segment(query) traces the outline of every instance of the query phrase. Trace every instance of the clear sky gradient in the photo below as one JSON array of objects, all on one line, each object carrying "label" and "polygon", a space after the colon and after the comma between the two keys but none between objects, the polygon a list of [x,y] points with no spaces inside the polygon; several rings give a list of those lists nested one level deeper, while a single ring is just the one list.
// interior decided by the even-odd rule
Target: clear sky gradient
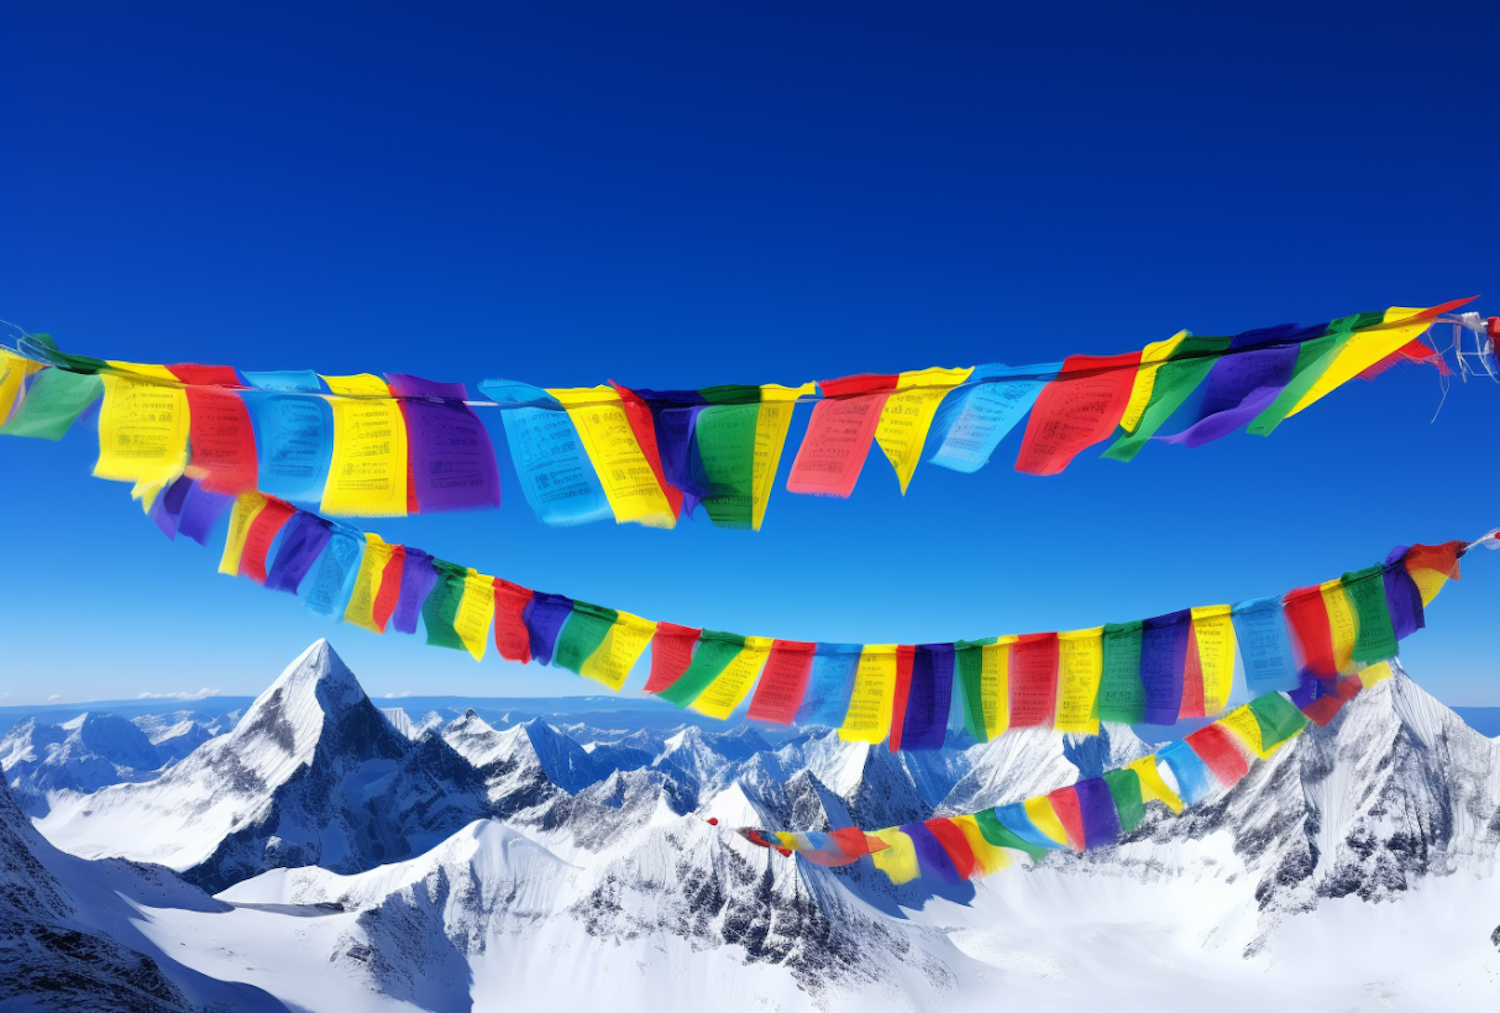
[{"label": "clear sky gradient", "polygon": [[[1500,5],[628,4],[59,4],[10,1],[1,7],[0,315],[80,353],[139,361],[409,373],[444,380],[694,387],[1128,351],[1186,328],[1209,335],[1481,294],[1480,310],[1500,313],[1500,91],[1477,46],[1500,33]],[[1373,384],[1353,383],[1264,438],[1236,435],[1198,450],[1153,444],[1128,466],[1086,454],[1059,478],[1014,473],[1018,432],[972,477],[922,465],[906,497],[876,452],[849,502],[775,493],[761,534],[713,530],[704,519],[669,532],[611,525],[547,530],[525,506],[492,411],[506,503],[501,511],[369,523],[384,536],[531,586],[686,624],[807,640],[906,643],[1087,626],[1284,591],[1372,563],[1394,544],[1474,536],[1500,523],[1495,451],[1500,386],[1456,385],[1434,423],[1440,392],[1433,372],[1404,366]],[[596,688],[562,671],[487,661],[325,622],[284,596],[215,574],[216,552],[162,538],[120,486],[89,477],[96,441],[86,429],[60,443],[0,439],[0,703],[110,699],[209,688],[254,695],[315,637],[327,636],[372,693],[554,695]],[[1441,598],[1402,655],[1422,683],[1450,704],[1500,704],[1500,554],[1483,554]],[[807,419],[795,422],[781,481]]]}]

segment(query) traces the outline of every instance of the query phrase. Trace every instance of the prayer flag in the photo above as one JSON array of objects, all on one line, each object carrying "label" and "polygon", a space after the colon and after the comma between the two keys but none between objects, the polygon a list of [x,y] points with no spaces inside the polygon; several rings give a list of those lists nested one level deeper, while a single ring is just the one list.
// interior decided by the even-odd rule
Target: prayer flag
[{"label": "prayer flag", "polygon": [[487,381],[479,385],[485,394],[500,404],[533,403],[540,406],[508,407],[500,413],[516,472],[526,500],[541,521],[550,526],[569,526],[602,520],[613,515],[601,483],[583,449],[583,441],[571,417],[555,399],[539,388],[505,381]]},{"label": "prayer flag", "polygon": [[1104,721],[1134,724],[1143,721],[1146,701],[1141,675],[1142,637],[1143,624],[1139,621],[1121,624],[1107,624],[1102,631],[1102,667],[1098,701],[1098,719]]},{"label": "prayer flag", "polygon": [[266,506],[267,498],[254,491],[240,494],[235,500],[231,514],[229,530],[219,566],[218,572],[230,576],[238,576],[240,569],[240,561],[250,529],[255,519]]},{"label": "prayer flag", "polygon": [[464,590],[455,615],[453,626],[462,645],[476,661],[482,661],[487,649],[489,633],[494,613],[494,602],[493,577],[481,574],[471,568],[466,571],[463,583]]},{"label": "prayer flag", "polygon": [[1200,686],[1203,716],[1218,716],[1227,705],[1232,686],[1236,651],[1236,639],[1232,616],[1232,607],[1227,604],[1191,608],[1191,619],[1201,678]]},{"label": "prayer flag", "polygon": [[1056,706],[1059,651],[1058,635],[1054,633],[1020,635],[1010,648],[1008,661],[1010,728],[1052,726]]},{"label": "prayer flag", "polygon": [[1247,688],[1252,696],[1283,690],[1294,690],[1300,683],[1298,668],[1289,637],[1281,599],[1277,596],[1238,602],[1232,610],[1235,637],[1242,660]]},{"label": "prayer flag", "polygon": [[1057,634],[1060,656],[1060,704],[1055,723],[1056,730],[1091,735],[1098,734],[1099,724],[1098,697],[1102,675],[1103,653],[1102,640],[1103,626]]},{"label": "prayer flag", "polygon": [[20,401],[25,391],[25,380],[43,368],[42,364],[0,348],[0,423],[5,423],[10,417],[13,409]]},{"label": "prayer flag", "polygon": [[1286,595],[1284,601],[1284,613],[1296,641],[1302,671],[1326,677],[1335,676],[1338,670],[1328,612],[1320,587],[1313,586],[1293,590]]},{"label": "prayer flag", "polygon": [[601,646],[620,614],[615,610],[575,600],[570,614],[562,628],[556,644],[553,663],[579,675],[585,662]]},{"label": "prayer flag", "polygon": [[1329,620],[1333,654],[1338,673],[1351,674],[1353,670],[1352,654],[1358,634],[1358,617],[1339,579],[1320,584],[1320,591]]},{"label": "prayer flag", "polygon": [[860,655],[853,688],[848,701],[848,709],[838,734],[842,740],[881,743],[890,733],[892,708],[897,674],[897,645],[865,645]]},{"label": "prayer flag", "polygon": [[273,540],[296,512],[294,507],[278,499],[267,498],[262,509],[255,516],[246,533],[238,566],[238,573],[251,579],[260,585],[267,581],[266,561]]},{"label": "prayer flag", "polygon": [[833,727],[842,723],[847,711],[864,645],[819,643],[815,649],[808,688],[795,719],[797,724],[813,724]]},{"label": "prayer flag", "polygon": [[1140,386],[1132,389],[1132,402],[1121,422],[1123,432],[1101,456],[1115,460],[1130,461],[1135,456],[1199,386],[1228,347],[1231,339],[1227,337],[1195,337],[1182,332],[1184,336],[1166,354],[1167,361],[1143,367],[1137,375],[1137,382],[1146,369],[1154,370],[1146,405],[1135,425],[1128,425]]},{"label": "prayer flag", "polygon": [[651,406],[634,392],[611,381],[610,385],[620,396],[622,409],[644,457],[647,462],[675,517],[680,517],[684,494],[668,482],[664,470],[655,429],[655,419]]},{"label": "prayer flag", "polygon": [[350,529],[340,525],[333,525],[326,548],[322,554],[304,603],[305,607],[317,614],[333,618],[343,615],[362,556],[365,541]]},{"label": "prayer flag", "polygon": [[496,578],[494,582],[495,616],[494,636],[498,652],[504,659],[525,664],[531,660],[529,633],[524,620],[525,610],[532,600],[534,594],[530,589]]},{"label": "prayer flag", "polygon": [[190,418],[189,439],[192,466],[206,489],[234,495],[257,487],[258,464],[254,432],[247,405],[236,391],[243,386],[233,367],[183,363],[168,367],[171,373],[184,383]]},{"label": "prayer flag", "polygon": [[428,645],[464,651],[465,645],[456,627],[460,605],[466,590],[467,568],[435,557],[430,560],[436,580],[422,607],[422,619],[426,629]]},{"label": "prayer flag", "polygon": [[[327,521],[310,513],[298,511],[286,526],[274,561],[269,570],[265,584],[266,588],[294,594],[300,593],[301,584],[329,543],[333,531]],[[182,529],[186,533],[186,516],[193,502],[191,495],[184,511],[184,522]],[[255,495],[247,492],[241,496]]]},{"label": "prayer flag", "polygon": [[1193,750],[1222,785],[1232,788],[1248,771],[1248,765],[1233,738],[1221,724],[1216,722],[1185,737],[1183,741]]},{"label": "prayer flag", "polygon": [[961,473],[972,473],[987,464],[997,446],[1031,408],[1040,392],[1062,367],[1062,363],[1050,363],[1037,366],[1008,367],[1000,363],[976,367],[968,385],[960,388],[944,401],[934,428],[938,445],[930,462]]},{"label": "prayer flag", "polygon": [[392,617],[393,628],[402,633],[416,634],[418,619],[422,614],[427,600],[437,583],[438,575],[433,565],[433,557],[426,552],[407,546],[398,602]]},{"label": "prayer flag", "polygon": [[1388,555],[1382,576],[1389,615],[1395,637],[1400,640],[1425,627],[1425,616],[1421,592],[1403,563],[1409,547],[1399,546]]},{"label": "prayer flag", "polygon": [[714,717],[719,720],[727,720],[750,689],[771,651],[772,639],[767,636],[746,636],[744,646],[691,704],[691,708],[706,717]]},{"label": "prayer flag", "polygon": [[245,379],[256,389],[239,394],[250,417],[256,448],[259,489],[287,500],[321,502],[328,480],[333,452],[333,409],[321,393],[323,386],[317,374],[310,371],[285,371],[281,372],[246,372]]},{"label": "prayer flag", "polygon": [[1465,546],[1464,542],[1454,541],[1436,546],[1416,544],[1409,549],[1405,557],[1406,570],[1419,589],[1424,608],[1436,597],[1448,579],[1460,579],[1459,557]]},{"label": "prayer flag", "polygon": [[408,435],[400,404],[392,396],[387,382],[369,373],[347,376],[322,376],[332,394],[333,444],[328,476],[321,500],[321,513],[335,516],[405,516],[407,512],[407,481]]},{"label": "prayer flag", "polygon": [[1125,769],[1134,772],[1139,779],[1143,801],[1160,801],[1167,805],[1174,813],[1180,813],[1183,807],[1183,802],[1176,792],[1172,791],[1161,777],[1157,767],[1156,756],[1146,756],[1127,765]]},{"label": "prayer flag", "polygon": [[[943,746],[952,695],[955,653],[953,644],[931,644],[917,646],[912,657],[909,687],[905,700],[902,731],[897,748],[912,750],[939,749]],[[892,741],[897,741],[893,730]]]},{"label": "prayer flag", "polygon": [[916,852],[911,838],[899,828],[889,828],[869,832],[870,836],[875,837],[884,847],[872,853],[871,858],[876,868],[887,876],[894,885],[900,885],[916,879],[920,873]]},{"label": "prayer flag", "polygon": [[636,522],[647,526],[669,528],[675,526],[676,515],[637,440],[619,394],[610,387],[603,385],[592,388],[548,389],[548,393],[563,405],[574,425],[618,523]]},{"label": "prayer flag", "polygon": [[811,670],[816,643],[776,640],[772,647],[762,675],[756,687],[747,715],[751,719],[786,725],[792,723],[805,695]]},{"label": "prayer flag", "polygon": [[900,378],[892,375],[864,375],[821,382],[824,399],[815,404],[807,431],[793,463],[787,484],[789,492],[847,498],[852,492],[874,437],[887,399]]},{"label": "prayer flag", "polygon": [[1128,433],[1134,432],[1139,425],[1152,396],[1156,375],[1162,363],[1171,358],[1173,352],[1189,335],[1185,330],[1164,341],[1148,343],[1143,350],[1138,368],[1134,378],[1128,404],[1118,426]]},{"label": "prayer flag", "polygon": [[972,368],[946,369],[942,367],[899,373],[895,389],[886,399],[875,432],[875,439],[896,471],[902,494],[906,493],[910,480],[921,457],[927,435],[939,406],[949,392],[966,381],[973,372]]},{"label": "prayer flag", "polygon": [[1145,696],[1143,722],[1162,726],[1175,724],[1180,714],[1188,647],[1191,634],[1191,609],[1143,620],[1140,670]]},{"label": "prayer flag", "polygon": [[690,662],[680,677],[657,692],[658,696],[680,708],[689,706],[710,686],[741,653],[746,645],[746,637],[727,632],[703,630],[698,638],[697,645]]},{"label": "prayer flag", "polygon": [[1102,778],[1109,792],[1116,810],[1121,832],[1127,834],[1133,831],[1144,819],[1145,807],[1140,778],[1136,771],[1128,768],[1104,771]]},{"label": "prayer flag", "polygon": [[1187,804],[1196,804],[1211,794],[1217,788],[1217,783],[1204,762],[1185,741],[1178,740],[1162,747],[1156,755],[1158,761],[1167,764],[1175,778],[1179,795]]},{"label": "prayer flag", "polygon": [[1042,860],[1056,845],[1050,843],[1042,845],[1022,836],[1003,823],[998,817],[999,809],[983,811],[974,815],[975,822],[987,842],[996,848],[1009,848],[1025,852],[1035,862]]},{"label": "prayer flag", "polygon": [[1122,830],[1122,823],[1109,786],[1103,777],[1079,780],[1074,786],[1074,791],[1079,807],[1085,847],[1091,848],[1114,844],[1119,840]]},{"label": "prayer flag", "polygon": [[650,673],[643,692],[657,694],[671,686],[686,672],[692,660],[695,646],[703,630],[660,621],[651,642],[652,659]]},{"label": "prayer flag", "polygon": [[465,402],[468,393],[463,383],[439,383],[400,373],[385,374],[392,394],[402,399],[398,403],[407,432],[408,472],[416,503],[413,512],[429,513],[443,511],[500,507],[501,498],[496,455],[487,429]]},{"label": "prayer flag", "polygon": [[79,374],[52,367],[37,374],[13,415],[0,426],[0,434],[54,440],[60,440],[73,424],[103,393],[104,383],[96,374]]},{"label": "prayer flag", "polygon": [[762,720],[780,725],[790,725],[807,690],[807,679],[813,669],[813,652],[818,645],[800,641],[775,641],[750,702],[750,709],[744,714],[752,720]]},{"label": "prayer flag", "polygon": [[551,665],[558,636],[573,611],[573,600],[563,595],[534,592],[532,599],[523,609],[523,620],[529,635],[529,647],[532,658],[544,665]]},{"label": "prayer flag", "polygon": [[1030,474],[1045,475],[1061,473],[1078,453],[1110,436],[1123,416],[1129,402],[1141,351],[1112,356],[1070,356],[1064,362],[1062,372],[1040,392],[1030,415],[1015,470]]},{"label": "prayer flag", "polygon": [[99,417],[100,454],[94,470],[95,477],[139,483],[145,486],[163,486],[182,474],[187,465],[190,417],[186,394],[170,371],[158,365],[111,362],[112,371],[102,375],[104,395]]},{"label": "prayer flag", "polygon": [[1079,799],[1074,786],[1068,786],[1057,789],[1045,796],[1065,834],[1067,842],[1076,852],[1084,850],[1086,843]]},{"label": "prayer flag", "polygon": [[1356,635],[1352,650],[1352,661],[1368,664],[1380,661],[1397,655],[1399,648],[1386,598],[1384,576],[1385,567],[1378,564],[1363,570],[1345,574],[1341,581],[1346,596],[1355,613]]},{"label": "prayer flag", "polygon": [[652,639],[657,624],[629,613],[618,612],[615,621],[600,644],[582,665],[579,674],[602,684],[615,691],[620,690],[633,667]]}]

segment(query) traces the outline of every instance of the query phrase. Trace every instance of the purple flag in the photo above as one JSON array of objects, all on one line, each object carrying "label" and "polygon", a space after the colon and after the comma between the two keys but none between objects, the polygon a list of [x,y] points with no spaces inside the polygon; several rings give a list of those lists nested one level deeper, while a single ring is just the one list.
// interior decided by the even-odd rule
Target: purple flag
[{"label": "purple flag", "polygon": [[417,513],[500,507],[501,498],[497,461],[491,439],[483,423],[464,402],[467,392],[462,383],[439,383],[403,374],[386,374],[392,393],[403,399],[400,404],[407,427],[411,490],[415,495]]},{"label": "purple flag", "polygon": [[274,561],[268,572],[264,587],[293,594],[299,593],[301,583],[329,543],[332,534],[328,522],[315,515],[299,510],[283,529],[280,535],[281,542]]},{"label": "purple flag", "polygon": [[398,602],[391,621],[396,631],[408,634],[415,634],[424,603],[437,582],[437,575],[431,561],[433,557],[422,550],[406,546]]}]

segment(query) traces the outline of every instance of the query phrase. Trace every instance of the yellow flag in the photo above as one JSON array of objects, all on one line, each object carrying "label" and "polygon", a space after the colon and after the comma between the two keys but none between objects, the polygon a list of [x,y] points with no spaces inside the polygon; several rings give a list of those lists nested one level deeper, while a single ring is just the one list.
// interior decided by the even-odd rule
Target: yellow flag
[{"label": "yellow flag", "polygon": [[580,675],[595,680],[617,692],[621,689],[629,673],[653,637],[657,627],[656,623],[625,612],[619,612],[618,617],[599,646],[580,666]]},{"label": "yellow flag", "polygon": [[466,648],[476,661],[482,661],[486,652],[495,606],[493,577],[481,574],[471,568],[466,573],[464,590],[452,625]]},{"label": "yellow flag", "polygon": [[1358,621],[1357,614],[1347,596],[1340,578],[1320,584],[1320,591],[1329,618],[1334,660],[1339,674],[1353,674],[1352,652],[1358,633]]},{"label": "yellow flag", "polygon": [[1430,319],[1404,325],[1400,323],[1426,311],[1419,308],[1391,307],[1385,313],[1383,323],[1374,328],[1359,331],[1352,335],[1339,351],[1331,364],[1287,415],[1295,415],[1333,390],[1420,336],[1431,324]]},{"label": "yellow flag", "polygon": [[349,376],[322,376],[336,397],[330,399],[334,424],[332,456],[328,480],[321,500],[323,513],[338,516],[404,516],[407,512],[407,431],[398,401],[391,397],[389,387],[383,380],[369,373]]},{"label": "yellow flag", "polygon": [[1067,834],[1048,797],[1039,796],[1026,800],[1023,804],[1024,810],[1034,826],[1047,837],[1064,846],[1071,846]]},{"label": "yellow flag", "polygon": [[1229,604],[1191,608],[1192,628],[1196,637],[1203,684],[1204,716],[1211,717],[1221,714],[1227,704],[1232,687],[1236,647],[1236,640],[1231,614],[1232,608]]},{"label": "yellow flag", "polygon": [[959,828],[974,855],[978,867],[982,875],[987,875],[1008,867],[1011,863],[1010,853],[1004,848],[990,844],[981,831],[974,815],[952,816],[951,821]]},{"label": "yellow flag", "polygon": [[1446,573],[1440,570],[1426,567],[1421,567],[1408,570],[1409,574],[1419,590],[1424,607],[1430,605],[1449,579]]},{"label": "yellow flag", "polygon": [[848,709],[838,734],[844,741],[881,742],[889,736],[898,664],[896,645],[865,645],[860,655]]},{"label": "yellow flag", "polygon": [[268,499],[256,491],[249,491],[239,495],[232,506],[228,534],[217,572],[231,576],[237,576],[247,536],[251,525],[267,504]]},{"label": "yellow flag", "polygon": [[987,740],[992,740],[1003,734],[1009,727],[1009,695],[1008,672],[1010,648],[1019,639],[1015,634],[999,637],[995,644],[984,646],[981,650],[982,663],[981,674],[981,700]]},{"label": "yellow flag", "polygon": [[13,407],[18,404],[27,377],[37,372],[42,368],[42,364],[0,348],[0,425],[9,418]]},{"label": "yellow flag", "polygon": [[1154,755],[1149,755],[1126,765],[1126,769],[1130,769],[1137,773],[1141,787],[1143,802],[1155,800],[1163,802],[1175,813],[1182,813],[1183,802],[1176,792],[1169,788],[1160,775]]},{"label": "yellow flag", "polygon": [[885,843],[888,847],[870,854],[877,869],[885,873],[894,885],[900,885],[917,878],[920,872],[915,849],[910,837],[895,827],[866,832],[871,836]]},{"label": "yellow flag", "polygon": [[1244,743],[1260,759],[1267,759],[1282,743],[1277,744],[1268,749],[1264,747],[1261,728],[1249,706],[1240,706],[1216,722],[1229,730]]},{"label": "yellow flag", "polygon": [[635,522],[652,527],[673,528],[677,520],[634,434],[618,393],[608,385],[589,388],[548,389],[547,393],[563,404],[576,429],[618,523]]},{"label": "yellow flag", "polygon": [[[111,366],[132,374],[100,373],[105,389],[98,422],[100,452],[93,474],[100,478],[141,483],[142,493],[154,486],[163,486],[181,475],[187,466],[190,417],[187,394],[170,371],[158,365],[109,362]],[[156,384],[140,377],[164,381]]]},{"label": "yellow flag", "polygon": [[382,584],[385,568],[392,558],[395,546],[386,543],[375,533],[365,533],[366,546],[345,613],[344,621],[383,635],[384,629],[376,624],[373,612],[374,605]]},{"label": "yellow flag", "polygon": [[1367,689],[1372,686],[1393,677],[1393,672],[1388,661],[1383,661],[1366,666],[1358,672],[1362,686]]},{"label": "yellow flag", "polygon": [[971,367],[958,369],[931,368],[900,373],[896,389],[887,397],[874,437],[895,470],[904,496],[922,452],[927,434],[940,403],[950,390],[966,381],[973,371]]},{"label": "yellow flag", "polygon": [[1148,406],[1154,387],[1154,378],[1161,365],[1185,338],[1190,334],[1184,329],[1165,341],[1149,343],[1143,350],[1140,364],[1134,380],[1130,397],[1120,425],[1127,432],[1134,432],[1138,425],[1145,410]]},{"label": "yellow flag", "polygon": [[774,642],[773,638],[746,636],[744,647],[694,702],[689,706],[694,710],[709,717],[722,720],[727,719],[747,694],[765,663]]},{"label": "yellow flag", "polygon": [[1060,701],[1055,721],[1055,730],[1093,735],[1099,731],[1096,702],[1102,674],[1102,627],[1058,633],[1060,660]]},{"label": "yellow flag", "polygon": [[815,384],[807,383],[795,389],[775,384],[762,385],[753,454],[752,493],[752,526],[754,530],[760,530],[778,469],[797,398],[815,393]]}]

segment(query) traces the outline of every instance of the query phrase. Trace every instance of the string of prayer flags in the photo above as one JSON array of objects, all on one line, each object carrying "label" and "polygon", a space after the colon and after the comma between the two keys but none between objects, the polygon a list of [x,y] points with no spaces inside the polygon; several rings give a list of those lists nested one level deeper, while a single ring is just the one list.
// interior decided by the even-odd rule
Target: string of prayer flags
[{"label": "string of prayer flags", "polygon": [[[786,482],[790,492],[849,497],[873,442],[881,447],[904,495],[927,446],[932,464],[970,473],[987,463],[1002,439],[1026,417],[1016,469],[1028,474],[1057,474],[1085,449],[1113,437],[1102,456],[1128,462],[1151,440],[1196,447],[1242,427],[1261,436],[1355,377],[1371,379],[1399,360],[1447,366],[1418,336],[1444,315],[1473,300],[1459,300],[1424,309],[1396,307],[1309,326],[1289,324],[1223,337],[1196,337],[1184,331],[1135,351],[1024,366],[987,365],[850,376],[813,385],[724,385],[693,390],[651,390],[618,385],[548,389],[496,379],[480,385],[500,414],[524,497],[542,522],[560,527],[605,519],[669,528],[701,502],[715,526],[759,530],[763,521],[797,402],[816,401]],[[62,353],[46,335],[26,336],[0,359],[0,434],[58,438],[100,401],[98,475],[132,482],[149,511],[157,493],[185,473],[209,490],[234,496],[251,490],[289,502],[318,504],[327,516],[387,516],[499,506],[500,494],[495,449],[462,384],[434,382],[400,373],[321,377],[310,370],[242,372],[230,366],[130,364]],[[1188,428],[1167,437],[1158,431],[1197,392]]]},{"label": "string of prayer flags", "polygon": [[[989,741],[1013,728],[1041,727],[1079,735],[1096,735],[1101,720],[1170,726],[1183,719],[1224,718],[1254,756],[1285,737],[1273,729],[1287,723],[1264,698],[1284,691],[1307,718],[1323,723],[1425,620],[1425,607],[1448,579],[1457,578],[1465,541],[1397,548],[1382,563],[1274,598],[1191,608],[1148,619],[1071,631],[1010,635],[948,643],[864,645],[788,641],[680,626],[551,593],[535,591],[379,538],[251,490],[229,498],[184,475],[161,489],[150,504],[151,520],[171,538],[180,530],[202,540],[224,509],[231,511],[219,570],[305,597],[309,610],[380,633],[390,626],[410,635],[425,626],[427,643],[466,651],[481,661],[492,638],[505,660],[557,665],[619,691],[649,645],[653,660],[645,689],[673,704],[723,721],[745,707],[755,721],[833,725],[844,740],[886,745],[893,751],[941,748],[954,721],[975,741]],[[1219,782],[1236,766],[1221,734],[1207,732],[1187,745]],[[1240,658],[1260,740],[1251,735],[1252,717],[1229,706]],[[1039,803],[1030,818],[1050,840],[1052,825]]]}]

